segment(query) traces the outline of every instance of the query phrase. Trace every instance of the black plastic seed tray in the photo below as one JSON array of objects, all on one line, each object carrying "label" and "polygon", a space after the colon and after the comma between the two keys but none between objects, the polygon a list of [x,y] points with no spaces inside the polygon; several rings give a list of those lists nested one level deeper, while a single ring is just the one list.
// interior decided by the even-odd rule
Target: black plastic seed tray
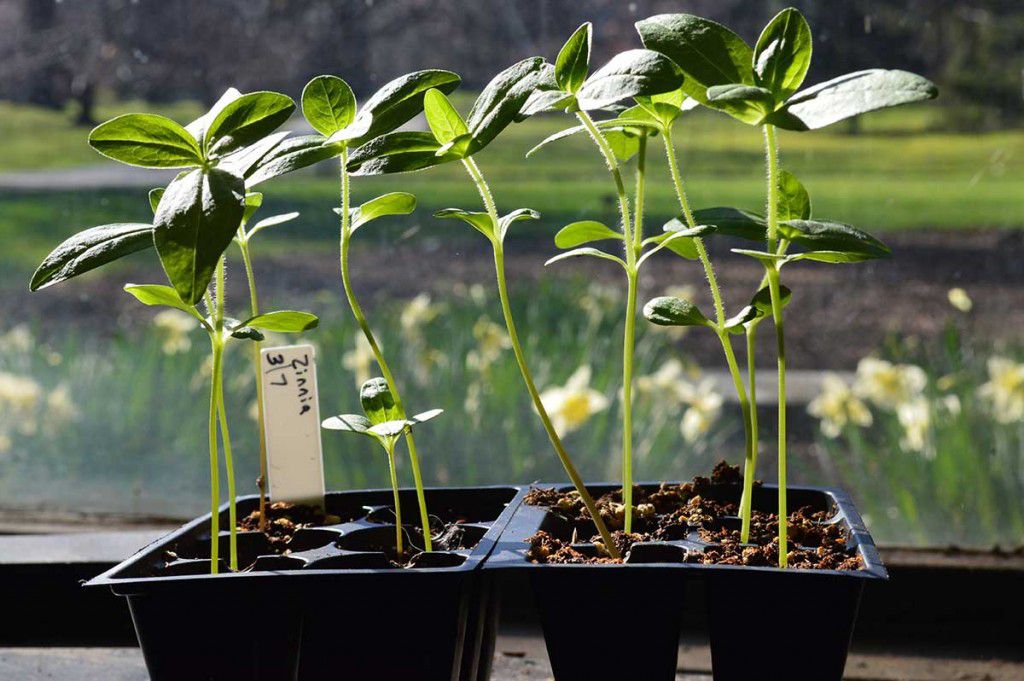
[{"label": "black plastic seed tray", "polygon": [[[680,622],[684,607],[707,608],[715,679],[728,681],[761,677],[766,661],[777,660],[799,633],[800,665],[786,665],[787,679],[840,680],[865,580],[888,578],[873,541],[847,494],[834,488],[789,486],[788,506],[792,511],[804,506],[827,512],[828,524],[840,524],[850,553],[860,555],[864,568],[856,571],[785,569],[684,563],[687,553],[704,551],[716,544],[702,540],[697,525],[680,526],[677,539],[634,544],[622,564],[533,564],[526,557],[528,538],[541,529],[562,540],[573,539],[573,526],[544,507],[520,504],[485,566],[485,570],[528,570],[539,608],[552,667],[558,681],[600,678],[641,678],[651,681],[675,679]],[[595,654],[592,645],[594,629],[579,622],[610,622],[621,622],[615,628],[616,646],[630,654]],[[755,487],[753,508],[772,513],[777,507],[776,486]],[[710,494],[718,500],[738,503],[740,485],[714,485]],[[699,580],[705,584],[706,602],[687,600],[687,587]],[[620,488],[617,484],[587,485],[595,497]],[[594,545],[584,542],[573,544],[581,552],[594,554]],[[566,491],[573,489],[564,485],[536,485]],[[725,522],[738,524],[740,519],[726,517]],[[643,484],[646,489],[656,489],[659,484]],[[590,537],[594,531],[577,533]]]},{"label": "black plastic seed tray", "polygon": [[[238,533],[239,571],[209,575],[209,514],[194,520],[89,582],[88,586],[106,586],[127,599],[151,679],[275,680],[279,679],[400,678],[475,681],[487,679],[497,615],[493,578],[478,570],[522,499],[522,487],[495,487],[427,489],[428,511],[453,529],[438,541],[445,549],[420,554],[405,568],[393,566],[385,549],[394,546],[395,528],[390,489],[329,493],[325,499],[326,512],[342,519],[338,524],[297,530],[284,552],[276,553],[262,532]],[[414,490],[401,490],[404,526],[411,529],[419,519]],[[220,555],[228,556],[227,507],[221,509]],[[258,506],[257,496],[237,500],[238,517],[244,517]]]}]

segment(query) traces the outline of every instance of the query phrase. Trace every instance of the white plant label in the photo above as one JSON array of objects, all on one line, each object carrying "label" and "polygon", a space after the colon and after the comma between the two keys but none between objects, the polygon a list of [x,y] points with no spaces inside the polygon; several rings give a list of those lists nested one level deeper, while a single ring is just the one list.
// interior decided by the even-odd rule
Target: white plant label
[{"label": "white plant label", "polygon": [[319,411],[314,347],[310,345],[294,345],[261,349],[262,395],[264,410],[270,496],[272,500],[323,506],[325,489],[322,455],[321,422]]}]

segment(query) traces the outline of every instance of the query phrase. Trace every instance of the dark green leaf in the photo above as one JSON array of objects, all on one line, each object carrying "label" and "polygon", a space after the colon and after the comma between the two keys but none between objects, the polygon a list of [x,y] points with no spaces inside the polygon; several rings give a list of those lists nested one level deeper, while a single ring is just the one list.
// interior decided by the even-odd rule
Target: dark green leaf
[{"label": "dark green leaf", "polygon": [[577,96],[578,106],[584,110],[598,109],[630,97],[652,95],[678,89],[683,84],[683,73],[673,61],[661,53],[645,49],[633,49],[621,53],[615,56],[604,66],[587,79]]},{"label": "dark green leaf", "polygon": [[39,290],[87,272],[132,253],[152,247],[153,243],[153,228],[151,224],[133,223],[122,223],[98,226],[79,232],[63,242],[46,257],[34,273],[29,286],[31,291]]},{"label": "dark green leaf", "polygon": [[795,175],[783,169],[778,176],[778,192],[777,215],[779,221],[796,220],[807,220],[811,214],[811,201],[807,191]]},{"label": "dark green leaf", "polygon": [[231,243],[239,227],[244,211],[245,184],[241,178],[218,168],[211,168],[207,173],[197,169],[178,177],[168,186],[154,217],[154,242],[164,270],[180,296],[186,303],[194,305],[200,301],[209,283],[218,260]]},{"label": "dark green leaf", "polygon": [[318,135],[307,135],[284,140],[252,167],[251,173],[246,177],[247,185],[250,187],[278,176],[301,169],[340,155],[344,149],[344,144],[326,142]]},{"label": "dark green leaf", "polygon": [[[763,217],[755,213],[729,207],[715,207],[694,211],[693,216],[697,223],[701,224],[714,225],[716,233],[737,237],[753,241],[765,242],[767,234],[767,225]],[[686,223],[680,218],[676,218],[665,225],[665,230],[674,230]]]},{"label": "dark green leaf", "polygon": [[207,153],[222,156],[230,152],[253,143],[271,133],[288,120],[295,108],[295,103],[290,97],[276,92],[263,91],[245,94],[227,104],[209,126],[204,139],[204,147]]},{"label": "dark green leaf", "polygon": [[153,168],[182,168],[198,166],[203,162],[201,150],[197,142],[185,128],[169,118],[152,114],[125,114],[103,123],[92,130],[89,136],[89,144],[102,155],[129,165]]},{"label": "dark green leaf", "polygon": [[286,333],[299,333],[316,327],[319,323],[319,319],[313,314],[306,312],[286,310],[265,313],[248,319],[241,323],[242,326],[247,326],[266,331]]},{"label": "dark green leaf", "polygon": [[253,327],[244,325],[237,320],[231,319],[224,319],[225,329],[230,337],[241,340],[250,340],[256,342],[260,342],[265,340],[265,336],[257,329]]},{"label": "dark green leaf", "polygon": [[672,296],[661,296],[653,299],[646,303],[643,309],[643,315],[649,321],[657,325],[666,326],[713,326],[712,322],[705,317],[693,303]]},{"label": "dark green leaf", "polygon": [[562,47],[556,59],[555,66],[555,76],[557,84],[562,91],[573,94],[579,91],[588,75],[592,38],[592,24],[588,22],[580,26]]},{"label": "dark green leaf", "polygon": [[617,263],[624,268],[626,268],[626,263],[621,258],[592,247],[577,248],[557,255],[544,262],[545,266],[552,264],[559,261],[581,256],[589,256],[609,260]]},{"label": "dark green leaf", "polygon": [[234,87],[229,87],[221,96],[208,111],[187,125],[186,128],[196,141],[201,143],[209,126],[213,121],[228,104],[242,96],[242,93]]},{"label": "dark green leaf", "polygon": [[379,196],[364,203],[352,211],[351,231],[353,232],[361,226],[373,220],[386,216],[411,214],[416,208],[416,197],[410,193],[400,192],[393,192]]},{"label": "dark green leaf", "polygon": [[755,81],[752,66],[752,50],[739,36],[721,24],[692,15],[684,14],[662,14],[637,22],[636,27],[646,48],[660,52],[673,60],[682,70],[686,77],[681,87],[687,95],[702,103],[707,103],[707,89],[713,86],[734,83],[754,85]]},{"label": "dark green leaf", "polygon": [[447,95],[458,87],[460,80],[458,75],[449,71],[434,69],[413,72],[399,77],[382,86],[362,107],[360,115],[367,115],[371,117],[371,122],[365,134],[351,142],[352,146],[359,146],[385,133],[390,133],[411,119],[423,110],[423,98],[426,91],[434,87]]},{"label": "dark green leaf", "polygon": [[165,189],[163,188],[154,188],[149,191],[148,196],[151,211],[155,214],[160,201],[164,193]]},{"label": "dark green leaf", "polygon": [[862,252],[836,251],[822,250],[820,251],[811,251],[792,254],[786,257],[784,262],[791,262],[801,260],[809,260],[833,264],[853,263],[860,262],[878,257],[873,255]]},{"label": "dark green leaf", "polygon": [[555,245],[559,248],[571,248],[595,241],[608,239],[623,240],[623,235],[600,222],[589,220],[585,220],[572,223],[562,228],[555,236]]},{"label": "dark green leaf", "polygon": [[804,16],[796,8],[787,8],[775,16],[760,35],[754,51],[754,65],[758,84],[772,92],[777,103],[783,103],[800,87],[809,68],[812,52],[812,41],[811,30]]},{"label": "dark green leaf", "polygon": [[387,381],[379,377],[369,379],[363,384],[360,390],[360,400],[364,411],[369,421],[374,425],[400,419],[400,414]]},{"label": "dark green leaf", "polygon": [[386,134],[376,138],[360,147],[350,156],[348,168],[355,175],[376,175],[415,171],[460,159],[456,154],[436,155],[441,146],[430,132],[410,131],[401,131]]},{"label": "dark green leaf", "polygon": [[913,73],[897,70],[872,69],[848,74],[825,82],[807,89],[794,95],[787,104],[770,118],[769,123],[791,130],[810,130],[822,128],[845,119],[876,110],[935,98],[939,91],[931,81]]},{"label": "dark green leaf", "polygon": [[440,143],[444,145],[461,136],[466,135],[469,131],[461,116],[445,95],[436,89],[429,89],[424,96],[424,111],[427,122],[435,138]]},{"label": "dark green leaf", "polygon": [[[755,326],[763,319],[772,315],[770,287],[764,286],[752,298],[750,303],[746,306],[736,315],[725,322],[726,329],[731,333],[737,333],[745,326],[753,322]],[[790,289],[784,286],[780,286],[781,303],[783,308],[789,304],[792,294]]]},{"label": "dark green leaf", "polygon": [[356,99],[349,85],[343,79],[329,75],[320,75],[309,81],[302,92],[301,101],[303,115],[312,128],[325,137],[329,137],[335,133],[348,127],[356,116]]},{"label": "dark green leaf", "polygon": [[503,241],[512,223],[524,220],[536,220],[540,219],[540,215],[537,211],[527,208],[519,208],[499,218],[498,231],[498,237],[500,241]]},{"label": "dark green leaf", "polygon": [[565,108],[575,101],[574,95],[564,93],[556,81],[554,66],[548,63],[543,63],[537,73],[532,92],[514,120],[520,121],[541,112]]},{"label": "dark green leaf", "polygon": [[544,62],[540,57],[533,57],[521,61],[502,71],[489,82],[477,98],[466,120],[473,137],[472,154],[486,146],[506,127],[514,121],[533,92],[541,74],[541,68]]},{"label": "dark green leaf", "polygon": [[487,213],[481,212],[466,211],[458,208],[447,208],[435,212],[434,217],[445,219],[455,218],[463,221],[470,225],[488,238],[494,238],[495,230],[493,221]]},{"label": "dark green leaf", "polygon": [[796,245],[816,251],[842,251],[859,253],[867,257],[878,258],[887,256],[892,252],[884,243],[867,233],[844,223],[808,220],[788,220],[780,225],[780,233]]},{"label": "dark green leaf", "polygon": [[741,84],[728,84],[710,87],[707,92],[707,105],[751,125],[761,125],[774,109],[774,98],[771,92],[763,88]]}]

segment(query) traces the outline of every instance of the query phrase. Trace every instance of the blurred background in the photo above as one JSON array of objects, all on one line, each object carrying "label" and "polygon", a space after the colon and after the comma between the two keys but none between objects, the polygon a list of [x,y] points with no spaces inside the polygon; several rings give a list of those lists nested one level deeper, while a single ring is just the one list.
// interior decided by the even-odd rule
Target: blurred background
[{"label": "blurred background", "polygon": [[[895,252],[889,260],[848,267],[801,265],[785,272],[795,295],[787,314],[791,368],[792,482],[841,485],[851,491],[879,542],[906,545],[1017,546],[1024,535],[1024,8],[1013,0],[835,0],[827,2],[654,1],[232,0],[203,3],[181,0],[0,1],[0,525],[186,518],[200,512],[208,496],[205,409],[209,376],[205,338],[184,316],[142,307],[121,291],[124,282],[159,283],[164,279],[154,253],[140,254],[77,280],[29,295],[26,282],[43,256],[72,233],[96,224],[151,220],[146,192],[170,177],[105,161],[85,143],[90,126],[120,113],[146,110],[187,122],[205,110],[227,87],[281,90],[297,99],[306,80],[323,72],[344,77],[363,99],[394,76],[428,66],[453,69],[465,79],[455,102],[465,111],[475,93],[495,72],[528,55],[553,59],[564,39],[584,20],[595,22],[594,65],[639,44],[632,22],[656,13],[686,11],[723,21],[752,43],[771,15],[790,3],[804,10],[816,35],[809,83],[868,67],[906,68],[933,79],[942,93],[936,102],[875,114],[816,133],[781,133],[782,161],[810,190],[816,216],[851,223],[881,237]],[[354,179],[356,201],[399,189],[418,195],[417,213],[358,233],[352,253],[354,281],[413,411],[442,406],[446,413],[417,432],[427,481],[444,485],[562,480],[564,476],[528,403],[503,336],[488,245],[474,232],[430,215],[449,205],[478,210],[478,196],[455,164],[411,175]],[[581,391],[593,408],[564,416],[567,447],[588,479],[615,479],[619,473],[621,357],[624,281],[610,263],[569,261],[545,269],[557,228],[576,219],[615,221],[614,189],[595,150],[579,137],[524,158],[527,149],[573,121],[554,113],[513,126],[478,158],[504,212],[527,206],[543,213],[539,223],[517,223],[508,242],[510,287],[530,361],[542,388]],[[318,346],[322,414],[356,411],[358,385],[376,371],[343,302],[337,263],[337,167],[328,165],[266,184],[262,216],[299,210],[300,219],[259,236],[253,255],[265,305],[313,310],[324,321],[305,338]],[[668,332],[639,323],[635,471],[640,480],[678,479],[708,472],[715,461],[742,459],[742,428],[716,340],[712,334]],[[692,203],[764,209],[763,150],[758,132],[712,112],[692,111],[677,124],[676,141]],[[241,489],[254,493],[257,464],[253,382],[240,346],[235,346],[227,385]],[[369,445],[323,433],[328,487],[387,486],[387,463]],[[710,308],[699,265],[665,254],[643,271],[641,301],[669,292]],[[729,308],[739,310],[761,277],[757,264],[728,252],[739,243],[716,239],[710,244]],[[658,141],[651,147],[646,228],[653,235],[674,214],[674,199]],[[761,381],[761,478],[774,481],[773,388],[769,371]],[[246,301],[241,264],[229,263],[230,299],[243,317]],[[760,334],[759,368],[775,366],[770,332]]]}]

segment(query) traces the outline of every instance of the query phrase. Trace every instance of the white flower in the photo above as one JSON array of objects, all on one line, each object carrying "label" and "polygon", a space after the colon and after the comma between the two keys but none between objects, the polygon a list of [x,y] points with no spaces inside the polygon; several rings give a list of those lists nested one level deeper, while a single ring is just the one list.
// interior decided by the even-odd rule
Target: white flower
[{"label": "white flower", "polygon": [[63,422],[70,421],[76,419],[79,413],[77,408],[71,398],[70,391],[66,384],[61,384],[54,389],[47,397],[46,401],[47,413],[47,418]]},{"label": "white flower", "polygon": [[638,377],[636,381],[637,390],[642,393],[648,393],[653,396],[676,393],[681,382],[686,382],[682,363],[673,357],[660,366],[654,373]]},{"label": "white flower", "polygon": [[856,396],[846,382],[836,374],[828,373],[822,378],[822,392],[809,403],[807,409],[808,413],[819,419],[822,432],[827,438],[837,438],[848,424],[866,428],[872,424],[872,414],[863,401]]},{"label": "white flower", "polygon": [[959,287],[950,288],[947,295],[949,303],[958,310],[965,313],[969,312],[973,306],[973,302],[964,289]]},{"label": "white flower", "polygon": [[553,426],[560,436],[576,430],[594,414],[609,407],[609,399],[602,393],[590,388],[591,370],[590,365],[583,365],[576,370],[563,386],[556,386],[545,389],[540,395],[543,406],[551,418]]},{"label": "white flower", "polygon": [[197,327],[197,321],[190,314],[174,309],[165,309],[154,316],[153,323],[158,330],[163,341],[162,351],[169,355],[188,351],[191,347],[191,340],[188,334]]},{"label": "white flower", "polygon": [[927,458],[934,458],[934,452],[925,449],[928,442],[928,431],[931,421],[929,407],[926,399],[920,398],[898,405],[896,412],[898,420],[904,430],[904,436],[899,443],[904,450],[923,452]]},{"label": "white flower", "polygon": [[432,304],[430,294],[421,293],[409,301],[404,307],[400,316],[400,323],[403,335],[409,340],[414,341],[419,340],[421,327],[433,321],[444,311],[445,306],[441,304]]},{"label": "white flower", "polygon": [[858,365],[854,387],[854,393],[887,410],[896,410],[900,405],[915,401],[920,397],[927,384],[927,375],[920,367],[908,364],[896,364],[883,360],[868,357],[861,360]]},{"label": "white flower", "polygon": [[467,353],[466,361],[468,368],[481,372],[485,372],[491,364],[499,359],[503,351],[511,348],[511,342],[505,328],[495,323],[485,316],[481,316],[475,323],[472,330],[473,335],[477,343],[477,347]]},{"label": "white flower", "polygon": [[1006,424],[1024,421],[1024,363],[1019,363],[1004,357],[991,357],[987,363],[989,380],[979,388],[978,395],[990,404],[992,415],[995,421]]},{"label": "white flower", "polygon": [[717,419],[720,413],[723,402],[723,396],[714,390],[714,382],[705,379],[695,386],[690,383],[683,383],[685,400],[689,405],[680,424],[680,430],[685,440],[691,443],[696,441],[706,433]]},{"label": "white flower", "polygon": [[35,342],[32,334],[27,324],[22,323],[15,326],[1,336],[0,337],[0,344],[10,352],[15,352],[26,353],[33,349]]},{"label": "white flower", "polygon": [[342,366],[353,373],[357,387],[361,387],[364,383],[372,377],[372,371],[375,361],[375,357],[371,347],[363,333],[356,331],[353,349],[345,353],[342,358]]},{"label": "white flower", "polygon": [[959,398],[956,394],[945,394],[940,399],[940,403],[947,413],[952,416],[958,416],[962,410],[961,402]]},{"label": "white flower", "polygon": [[0,407],[16,413],[23,413],[33,410],[40,400],[42,393],[42,387],[30,377],[17,375],[0,371]]}]

